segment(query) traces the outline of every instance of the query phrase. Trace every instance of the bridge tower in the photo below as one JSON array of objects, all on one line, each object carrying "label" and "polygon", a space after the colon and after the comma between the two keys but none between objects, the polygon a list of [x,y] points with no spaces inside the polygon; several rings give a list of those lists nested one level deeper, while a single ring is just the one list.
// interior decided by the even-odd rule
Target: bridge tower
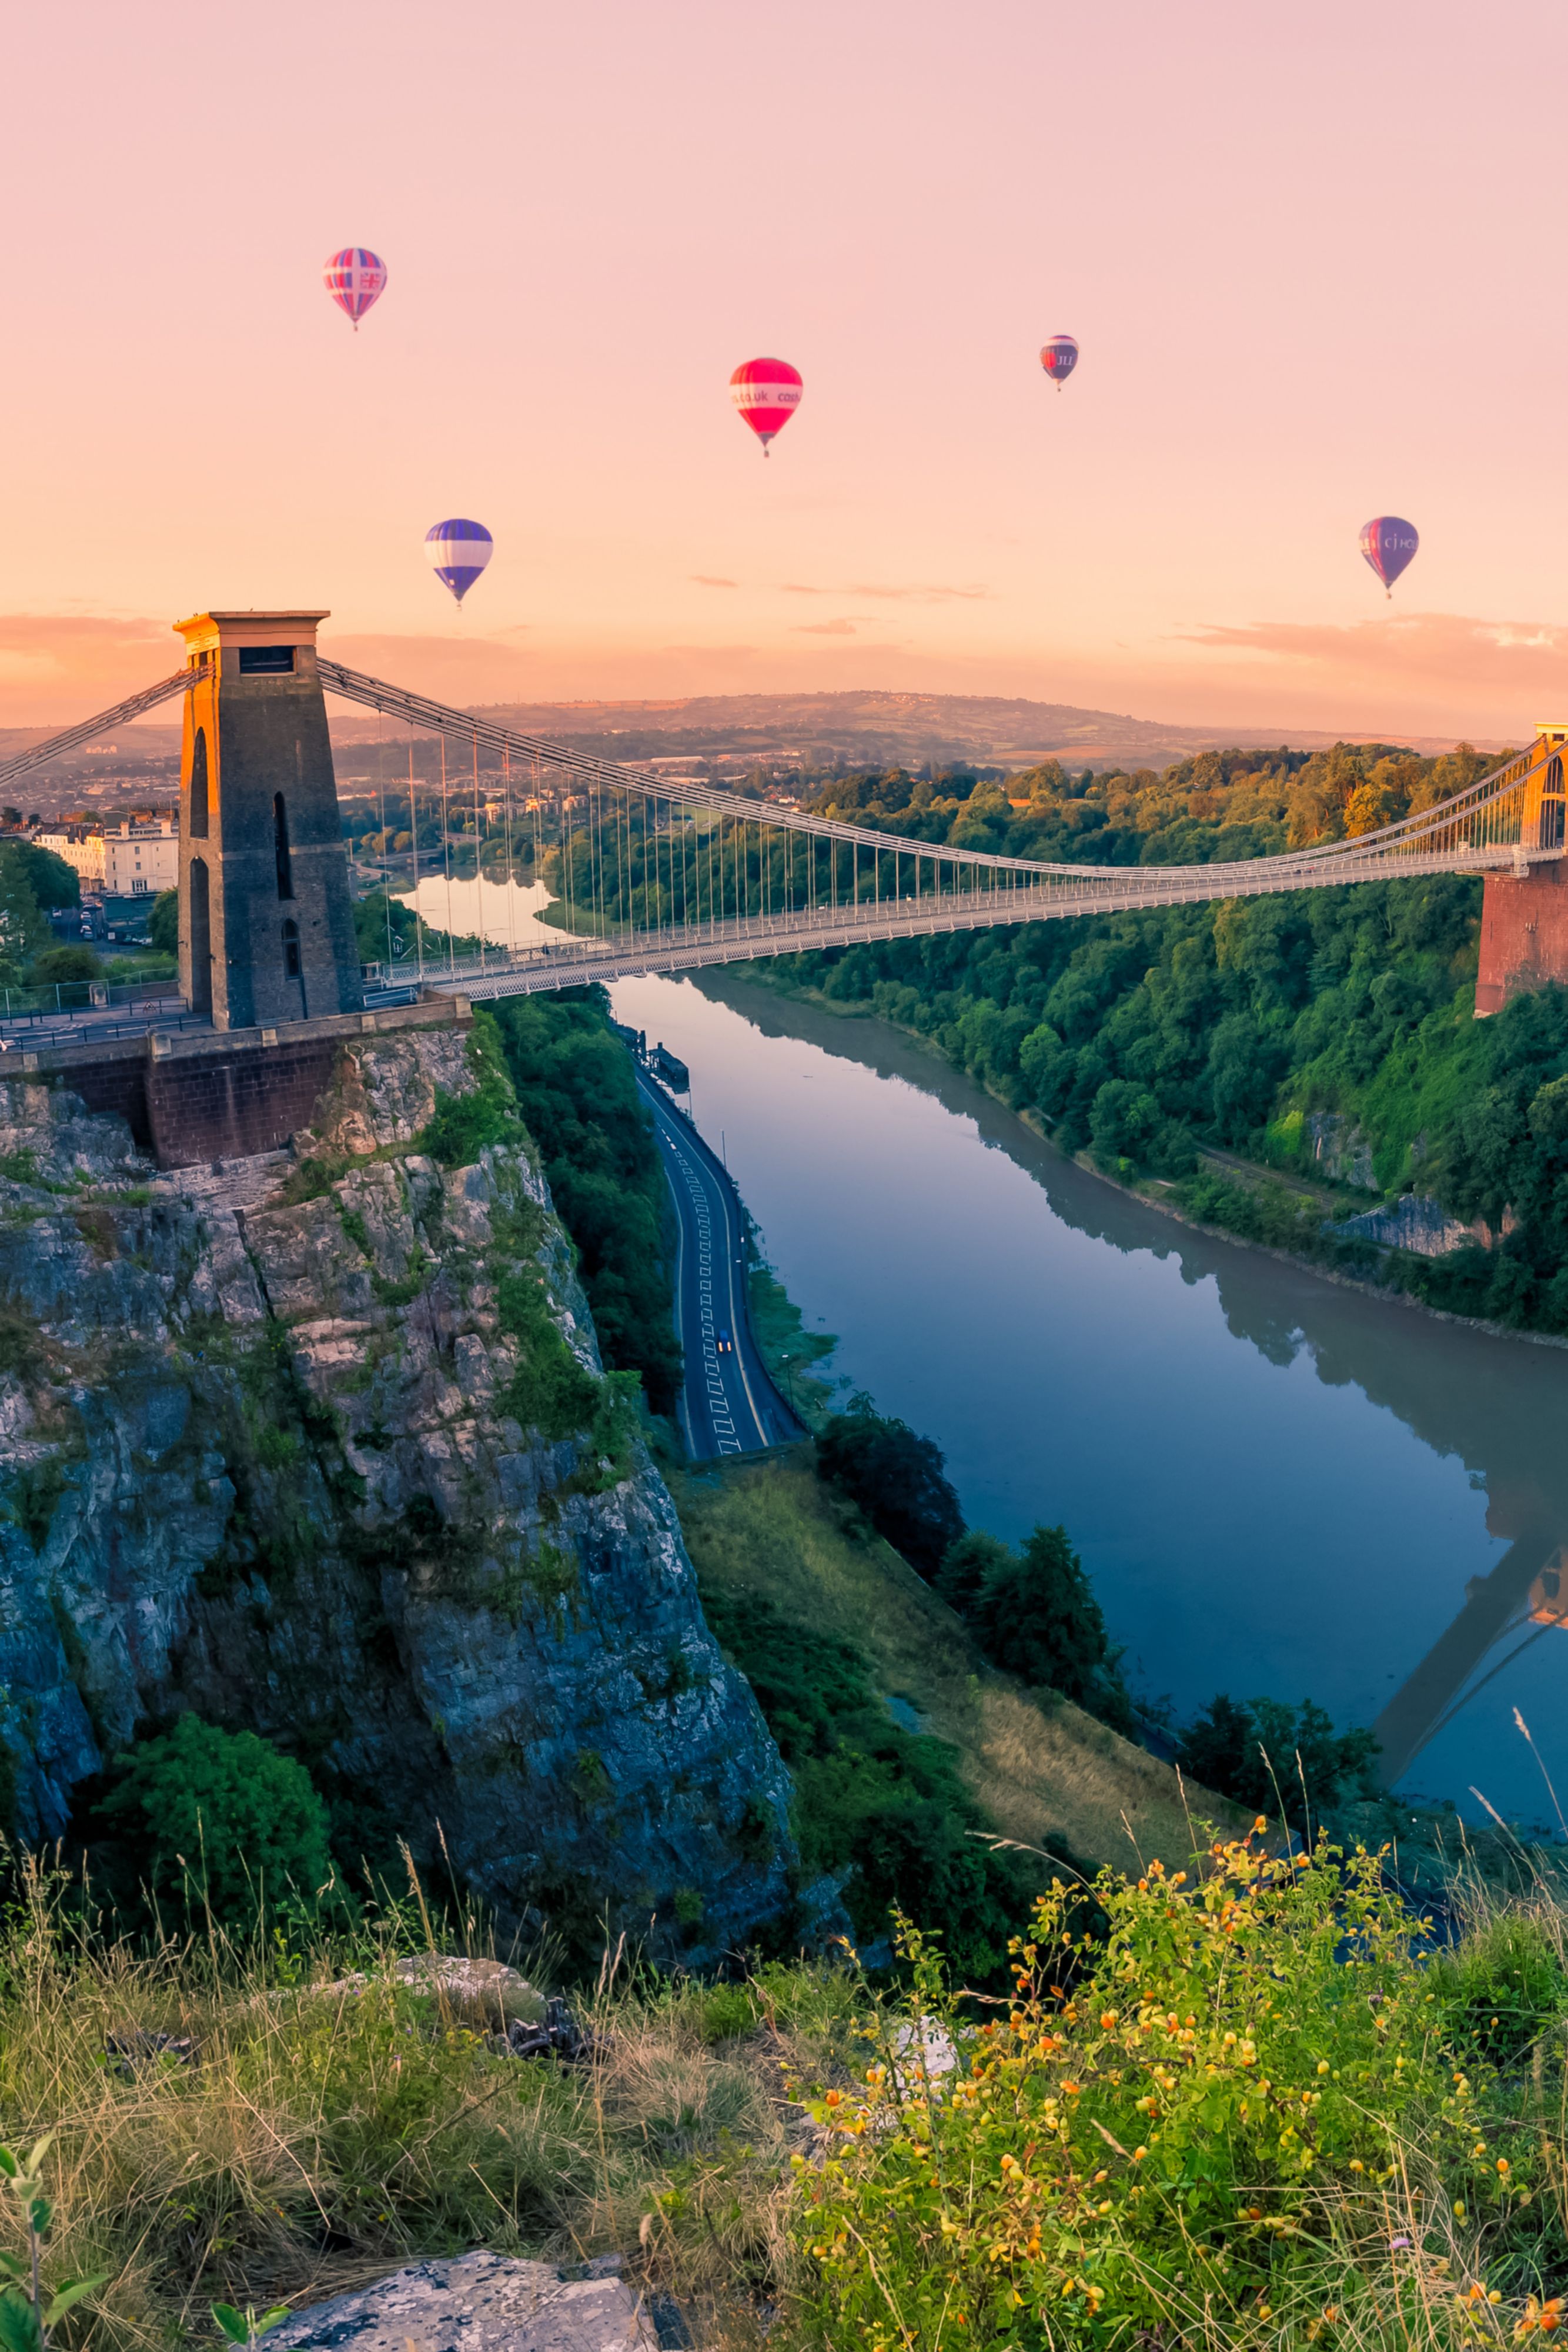
[{"label": "bridge tower", "polygon": [[363,1000],[323,690],[317,670],[316,629],[325,612],[206,612],[176,625],[198,679],[185,698],[181,779],[180,984],[185,1002],[223,1031],[291,1023],[360,1010]]},{"label": "bridge tower", "polygon": [[1568,759],[1568,723],[1539,722],[1521,815],[1521,862],[1517,873],[1488,872],[1485,882],[1475,1010],[1478,1018],[1499,1011],[1511,997],[1554,982],[1568,983],[1568,873],[1565,869],[1565,762]]}]

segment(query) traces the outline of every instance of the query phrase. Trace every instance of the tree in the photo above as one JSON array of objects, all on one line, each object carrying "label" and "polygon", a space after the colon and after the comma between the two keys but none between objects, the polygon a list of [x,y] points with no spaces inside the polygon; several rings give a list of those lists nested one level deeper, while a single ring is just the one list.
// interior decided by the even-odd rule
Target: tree
[{"label": "tree", "polygon": [[1005,1547],[986,1574],[975,1604],[972,1621],[982,1647],[994,1664],[1032,1685],[1051,1687],[1117,1729],[1131,1730],[1131,1703],[1119,1670],[1119,1654],[1110,1645],[1101,1608],[1063,1526],[1034,1528],[1019,1553]]},{"label": "tree", "polygon": [[967,1618],[973,1614],[986,1579],[991,1570],[1013,1557],[1008,1545],[984,1530],[970,1530],[960,1537],[946,1551],[932,1581],[942,1597],[958,1615]]},{"label": "tree", "polygon": [[1215,1696],[1181,1735],[1176,1757],[1182,1769],[1210,1789],[1258,1811],[1281,1812],[1304,1833],[1325,1807],[1353,1797],[1375,1793],[1375,1760],[1380,1749],[1371,1731],[1358,1728],[1337,1734],[1326,1711],[1307,1699],[1298,1708],[1267,1697],[1239,1703],[1222,1692]]},{"label": "tree", "polygon": [[179,894],[177,889],[170,889],[157,894],[149,920],[149,939],[151,946],[160,952],[172,955],[178,953]]},{"label": "tree", "polygon": [[312,1907],[321,1888],[332,1878],[326,1809],[304,1768],[253,1733],[232,1734],[187,1713],[164,1735],[141,1743],[116,1759],[116,1785],[100,1811],[127,1843],[152,1895],[199,1920],[207,1911],[218,1925],[242,1930],[255,1924],[264,1908],[289,1900]]},{"label": "tree", "polygon": [[965,1528],[957,1495],[944,1475],[945,1458],[934,1441],[918,1435],[904,1421],[877,1414],[864,1396],[856,1396],[846,1412],[830,1418],[817,1437],[819,1474],[855,1502],[875,1528],[924,1577],[931,1578]]},{"label": "tree", "polygon": [[56,853],[33,844],[17,845],[17,853],[23,863],[37,903],[44,911],[59,910],[80,904],[79,877],[75,868]]},{"label": "tree", "polygon": [[26,845],[13,842],[0,843],[0,959],[18,968],[32,952],[47,944],[51,935],[33,887]]}]

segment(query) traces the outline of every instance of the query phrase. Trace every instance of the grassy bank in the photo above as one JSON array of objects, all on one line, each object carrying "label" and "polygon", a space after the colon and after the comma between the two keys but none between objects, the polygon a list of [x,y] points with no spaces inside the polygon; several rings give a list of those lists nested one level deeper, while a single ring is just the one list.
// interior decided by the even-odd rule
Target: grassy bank
[{"label": "grassy bank", "polygon": [[[734,1607],[761,1596],[789,1620],[852,1642],[872,1661],[878,1690],[901,1721],[951,1746],[963,1786],[998,1834],[1037,1847],[1054,1837],[1089,1863],[1128,1868],[1155,1856],[1178,1868],[1191,1852],[1192,1837],[1174,1770],[1063,1700],[1025,1690],[987,1666],[961,1622],[924,1580],[845,1504],[818,1482],[805,1450],[753,1466],[741,1462],[688,1474],[675,1486],[683,1528],[706,1597]],[[1233,1808],[1199,1793],[1204,1811],[1229,1823],[1240,1820]]]}]

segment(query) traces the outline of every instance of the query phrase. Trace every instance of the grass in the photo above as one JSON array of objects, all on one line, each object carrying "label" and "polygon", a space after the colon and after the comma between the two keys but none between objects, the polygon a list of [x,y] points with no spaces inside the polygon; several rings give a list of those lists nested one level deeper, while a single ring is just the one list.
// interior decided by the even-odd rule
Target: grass
[{"label": "grass", "polygon": [[[725,1983],[657,1979],[619,1948],[573,1999],[592,2042],[579,2064],[515,2058],[498,2047],[497,2015],[402,1980],[394,1955],[434,1948],[423,1897],[382,1910],[350,1940],[276,1931],[242,1947],[214,1934],[133,1947],[101,1942],[81,1926],[81,1893],[26,1864],[0,1934],[0,2138],[23,2147],[52,2132],[43,2184],[57,2210],[47,2274],[105,2275],[60,2341],[137,2352],[208,2338],[211,2302],[306,2306],[414,2260],[478,2245],[569,2263],[616,2250],[643,2294],[674,2295],[709,2352],[1055,2352],[1055,2347],[1266,2352],[1319,2342],[1337,2352],[1454,2352],[1556,2334],[1567,2271],[1564,2053],[1568,2046],[1568,1915],[1544,1887],[1500,1907],[1472,1882],[1464,1939],[1435,1956],[1368,1856],[1270,1862],[1249,1838],[1189,1856],[1189,1873],[1103,1874],[1092,1908],[1060,1884],[1019,1927],[1014,1998],[985,2004],[952,1987],[914,1938],[905,1989],[881,1996],[831,1959],[768,1964]],[[11,2211],[0,2214],[0,2252],[18,2247]],[[444,1945],[482,1946],[472,1918]]]},{"label": "grass", "polygon": [[[1038,1847],[1053,1835],[1092,1863],[1128,1867],[1158,1856],[1171,1869],[1186,1862],[1193,1841],[1176,1772],[1065,1701],[1024,1690],[987,1665],[956,1616],[852,1510],[820,1485],[805,1451],[755,1465],[719,1466],[676,1480],[674,1489],[686,1541],[704,1586],[737,1600],[762,1592],[785,1614],[850,1641],[872,1657],[883,1694],[898,1704],[899,1718],[956,1748],[963,1784],[998,1834]],[[1243,1817],[1223,1800],[1198,1791],[1198,1809],[1230,1829]]]},{"label": "grass", "polygon": [[839,1343],[836,1335],[806,1330],[800,1311],[767,1264],[757,1259],[748,1272],[748,1311],[753,1335],[770,1377],[808,1427],[817,1428],[835,1408],[835,1392],[843,1383],[816,1369],[833,1354]]},{"label": "grass", "polygon": [[[0,1941],[0,2139],[17,2147],[54,2132],[45,2183],[57,2212],[49,2271],[108,2276],[68,2340],[129,2352],[206,2336],[209,2302],[304,2306],[413,2259],[481,2245],[570,2263],[614,2248],[632,2257],[640,2283],[705,2309],[714,2344],[738,2340],[726,2316],[780,2290],[785,2274],[789,2149],[804,2122],[783,2094],[780,2068],[836,2071],[853,1996],[842,1973],[774,1965],[744,1985],[660,1981],[615,1954],[573,2005],[592,2035],[591,2056],[573,2067],[501,2053],[484,2011],[408,1989],[389,1966],[399,1948],[424,1948],[423,1906],[388,1911],[356,1941],[171,1939],[145,1952],[86,1935],[67,1885],[28,1865]],[[350,1966],[366,1972],[361,1990],[327,1990]],[[111,2042],[146,2053],[120,2060]]]}]

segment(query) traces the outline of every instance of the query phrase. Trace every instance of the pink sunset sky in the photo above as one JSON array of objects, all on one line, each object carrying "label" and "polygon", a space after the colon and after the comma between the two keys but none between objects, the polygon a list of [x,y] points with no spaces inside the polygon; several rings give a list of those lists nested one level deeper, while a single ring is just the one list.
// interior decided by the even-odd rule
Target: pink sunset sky
[{"label": "pink sunset sky", "polygon": [[[1322,0],[1309,10],[1236,1],[796,0],[789,6],[326,0],[235,8],[89,4],[19,13],[8,29],[4,186],[5,526],[0,534],[0,724],[37,725],[83,715],[177,666],[171,621],[206,605],[329,605],[328,646],[399,682],[467,701],[870,686],[1030,695],[1202,725],[1511,738],[1568,709],[1563,165],[1541,108],[1568,79],[1568,14],[1533,0]],[[762,352],[801,368],[805,400],[766,464],[727,398],[731,369]],[[450,514],[484,520],[497,554],[460,618],[423,559],[425,529]],[[354,241],[383,255],[391,285],[356,337],[320,287],[323,258]],[[1415,521],[1423,548],[1389,605],[1356,547],[1361,525],[1385,510]],[[1060,396],[1039,370],[1040,342],[1063,330],[1081,341],[1081,366]]]}]

